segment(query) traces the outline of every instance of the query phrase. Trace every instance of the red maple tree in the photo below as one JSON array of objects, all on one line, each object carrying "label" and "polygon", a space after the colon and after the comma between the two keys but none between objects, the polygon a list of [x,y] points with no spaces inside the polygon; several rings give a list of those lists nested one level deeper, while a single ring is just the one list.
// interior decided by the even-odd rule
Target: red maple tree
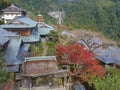
[{"label": "red maple tree", "polygon": [[71,75],[75,76],[80,77],[81,81],[86,82],[91,78],[95,76],[103,77],[102,76],[104,75],[104,71],[102,65],[100,65],[99,61],[94,58],[94,54],[93,54],[87,50],[86,51],[85,47],[79,44],[71,44],[67,46],[59,45],[56,46],[56,55],[57,59],[60,64],[66,64],[68,68],[70,71],[70,75]]}]

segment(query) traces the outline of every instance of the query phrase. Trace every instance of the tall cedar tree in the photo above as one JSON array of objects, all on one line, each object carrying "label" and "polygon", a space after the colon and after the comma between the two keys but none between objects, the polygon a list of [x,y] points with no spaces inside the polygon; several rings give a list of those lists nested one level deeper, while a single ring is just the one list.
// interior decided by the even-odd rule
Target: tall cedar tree
[{"label": "tall cedar tree", "polygon": [[80,77],[78,78],[82,81],[80,82],[87,82],[87,81],[95,76],[100,77],[104,76],[104,71],[102,65],[99,64],[99,60],[98,62],[94,57],[94,55],[87,50],[86,50],[84,46],[77,44],[71,44],[67,46],[59,45],[56,46],[56,53],[57,59],[60,64],[66,64],[68,68],[70,71],[70,75]]}]

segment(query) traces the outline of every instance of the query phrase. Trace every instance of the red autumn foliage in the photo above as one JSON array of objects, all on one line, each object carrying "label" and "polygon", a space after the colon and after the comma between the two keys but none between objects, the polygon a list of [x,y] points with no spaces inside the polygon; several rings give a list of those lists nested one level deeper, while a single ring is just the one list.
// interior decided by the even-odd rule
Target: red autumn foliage
[{"label": "red autumn foliage", "polygon": [[57,61],[58,59],[59,63],[64,64],[65,64],[69,65],[70,69],[69,67],[70,71],[70,74],[79,76],[83,82],[85,82],[89,80],[91,78],[95,76],[103,77],[102,76],[104,75],[104,71],[102,65],[99,64],[99,60],[98,62],[94,57],[94,54],[93,54],[87,50],[86,50],[84,46],[77,44],[71,44],[67,46],[59,45],[57,45],[56,50]]}]

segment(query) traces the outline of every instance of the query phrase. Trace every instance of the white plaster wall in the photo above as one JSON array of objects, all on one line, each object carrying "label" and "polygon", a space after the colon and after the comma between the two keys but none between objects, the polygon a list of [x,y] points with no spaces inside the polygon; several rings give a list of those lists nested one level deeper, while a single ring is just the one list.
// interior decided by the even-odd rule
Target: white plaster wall
[{"label": "white plaster wall", "polygon": [[14,19],[16,16],[22,16],[21,13],[16,14],[12,13],[13,14],[6,14],[6,12],[3,16],[5,24],[6,23],[8,22],[6,21],[7,19],[10,20]]}]

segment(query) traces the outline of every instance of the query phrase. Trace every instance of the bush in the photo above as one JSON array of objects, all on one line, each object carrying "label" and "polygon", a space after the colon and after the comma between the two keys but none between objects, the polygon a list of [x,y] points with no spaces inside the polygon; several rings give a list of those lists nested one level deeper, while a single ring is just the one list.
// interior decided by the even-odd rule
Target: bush
[{"label": "bush", "polygon": [[115,68],[111,67],[105,69],[106,71],[106,76],[102,78],[95,77],[95,78],[90,80],[89,83],[89,84],[92,88],[94,85],[95,90],[120,90],[120,69]]}]

